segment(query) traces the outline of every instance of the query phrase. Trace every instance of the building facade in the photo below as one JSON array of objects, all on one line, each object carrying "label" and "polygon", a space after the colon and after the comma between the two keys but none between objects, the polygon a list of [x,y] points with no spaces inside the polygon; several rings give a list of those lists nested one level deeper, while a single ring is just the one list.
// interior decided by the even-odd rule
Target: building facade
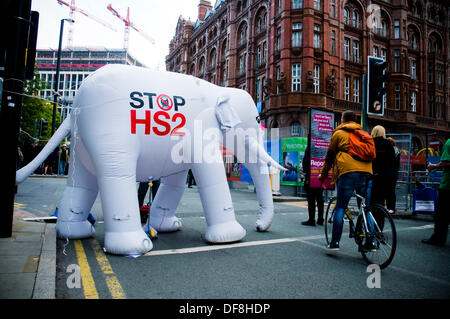
[{"label": "building facade", "polygon": [[294,133],[300,127],[307,127],[307,111],[310,107],[334,112],[337,116],[345,110],[350,109],[361,115],[363,94],[363,74],[367,74],[367,56],[377,56],[389,61],[387,91],[383,101],[385,112],[383,117],[368,116],[368,130],[378,124],[383,125],[388,133],[412,133],[412,154],[416,153],[426,145],[426,134],[437,132],[436,136],[443,144],[450,135],[449,83],[450,79],[450,38],[450,1],[396,0],[217,0],[213,6],[209,1],[199,0],[198,18],[195,22],[187,20],[180,16],[166,61],[166,70],[190,74],[222,86],[238,87],[247,90],[262,107],[261,116],[267,128],[290,127]]},{"label": "building facade", "polygon": [[[143,66],[140,62],[135,59],[124,49],[108,49],[79,48],[76,47],[63,49],[61,52],[60,71],[58,93],[60,96],[60,101],[58,108],[64,119],[70,110],[75,95],[84,78],[101,67],[107,64],[125,64],[130,65]],[[40,79],[49,84],[48,88],[39,92],[41,98],[52,100],[53,101],[58,49],[47,49],[49,50],[38,49],[36,53],[36,63]]]}]

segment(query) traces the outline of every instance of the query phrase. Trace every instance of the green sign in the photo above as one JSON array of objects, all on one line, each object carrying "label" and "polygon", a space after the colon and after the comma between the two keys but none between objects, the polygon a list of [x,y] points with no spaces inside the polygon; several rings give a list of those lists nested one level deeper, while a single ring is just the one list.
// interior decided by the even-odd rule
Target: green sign
[{"label": "green sign", "polygon": [[289,170],[281,173],[281,178],[280,185],[291,185],[293,186],[302,185],[299,180],[299,173],[301,169],[301,165],[302,161],[307,145],[307,137],[291,137],[289,138],[281,138],[281,158],[282,160],[281,165],[282,165]]}]

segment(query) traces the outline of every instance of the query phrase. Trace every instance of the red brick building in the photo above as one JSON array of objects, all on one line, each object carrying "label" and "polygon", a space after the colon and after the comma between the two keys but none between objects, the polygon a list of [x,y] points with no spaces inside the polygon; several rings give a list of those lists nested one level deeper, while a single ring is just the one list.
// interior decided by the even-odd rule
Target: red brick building
[{"label": "red brick building", "polygon": [[214,5],[205,0],[199,0],[198,21],[192,22],[180,16],[166,61],[167,70],[191,74],[219,85],[246,89],[262,107],[261,117],[268,128],[279,127],[307,127],[307,107],[333,111],[337,116],[346,109],[351,109],[360,114],[362,108],[363,74],[367,72],[367,55],[382,57],[388,61],[388,89],[385,99],[385,117],[368,116],[368,129],[378,124],[384,125],[388,133],[412,133],[412,149],[414,153],[425,146],[425,133],[437,132],[437,137],[444,143],[450,136],[449,82],[450,78],[449,51],[450,35],[450,1],[396,0],[217,0]]}]

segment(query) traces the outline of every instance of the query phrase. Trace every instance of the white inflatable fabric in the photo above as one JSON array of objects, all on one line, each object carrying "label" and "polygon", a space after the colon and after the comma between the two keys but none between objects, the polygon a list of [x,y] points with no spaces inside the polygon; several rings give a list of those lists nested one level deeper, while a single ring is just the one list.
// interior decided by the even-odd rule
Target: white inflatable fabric
[{"label": "white inflatable fabric", "polygon": [[216,243],[240,241],[247,233],[236,220],[220,151],[221,144],[234,152],[249,170],[255,185],[260,208],[256,225],[257,230],[263,231],[269,228],[273,218],[273,205],[267,164],[276,169],[284,169],[264,151],[258,115],[253,99],[243,90],[220,87],[191,76],[168,72],[158,72],[143,68],[120,65],[108,65],[98,70],[85,79],[75,99],[71,115],[64,121],[39,155],[28,165],[16,172],[16,182],[20,183],[36,169],[69,132],[71,133],[71,162],[66,188],[58,206],[57,234],[59,238],[78,239],[94,236],[95,229],[86,219],[99,191],[101,198],[105,227],[104,249],[109,253],[121,255],[140,255],[152,249],[152,242],[142,229],[137,198],[136,181],[161,180],[161,184],[151,208],[150,225],[159,232],[169,232],[179,230],[182,223],[174,214],[184,191],[187,171],[191,168],[198,187],[208,227],[205,236],[206,241]]}]

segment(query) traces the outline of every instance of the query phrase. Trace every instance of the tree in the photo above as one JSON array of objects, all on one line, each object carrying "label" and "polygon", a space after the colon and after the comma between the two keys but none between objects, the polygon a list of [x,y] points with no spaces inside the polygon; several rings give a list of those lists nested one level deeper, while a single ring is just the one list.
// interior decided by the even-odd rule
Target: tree
[{"label": "tree", "polygon": [[[26,81],[23,102],[21,118],[21,129],[20,140],[21,144],[33,144],[34,142],[38,142],[40,146],[44,146],[46,142],[51,136],[50,129],[45,136],[41,137],[39,141],[35,140],[34,138],[39,139],[39,127],[41,118],[50,123],[52,119],[53,106],[52,101],[48,101],[44,100],[39,97],[39,91],[50,87],[50,84],[41,80],[38,74],[37,68],[35,68],[33,80]],[[56,126],[59,126],[61,122],[61,118],[59,113],[57,113]],[[35,121],[36,123],[36,129],[35,126]]]},{"label": "tree", "polygon": [[[35,68],[33,80],[26,81],[22,106],[21,123],[21,132],[19,136],[19,145],[21,148],[24,155],[24,161],[23,165],[25,165],[35,157],[40,149],[44,146],[51,136],[51,130],[47,129],[47,133],[43,136],[39,138],[39,126],[42,118],[49,123],[51,123],[53,111],[53,105],[52,101],[47,101],[39,97],[39,91],[50,87],[50,84],[40,79],[37,68]],[[62,119],[58,111],[55,124],[57,128],[60,124]]]}]

